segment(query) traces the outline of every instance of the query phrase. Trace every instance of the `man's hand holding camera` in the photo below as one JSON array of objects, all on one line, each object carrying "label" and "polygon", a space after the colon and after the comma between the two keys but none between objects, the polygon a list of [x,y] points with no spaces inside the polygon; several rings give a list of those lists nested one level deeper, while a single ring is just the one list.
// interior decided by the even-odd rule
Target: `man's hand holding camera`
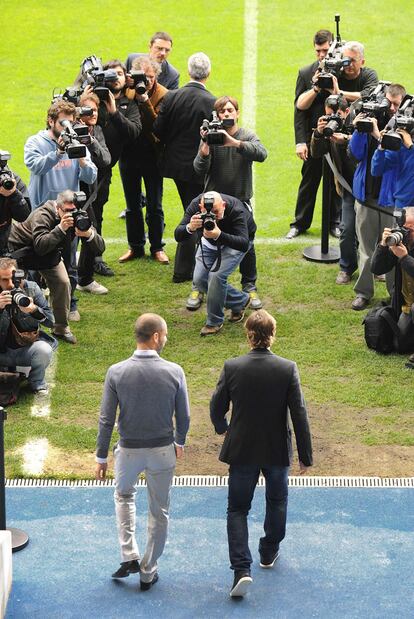
[{"label": "man's hand holding camera", "polygon": [[411,134],[407,131],[403,129],[398,129],[397,132],[401,135],[403,143],[404,146],[408,149],[409,149],[413,146],[413,142]]},{"label": "man's hand holding camera", "polygon": [[[62,232],[66,233],[70,228],[74,227],[74,220],[72,212],[65,212],[62,216],[59,224],[58,224]],[[86,238],[90,238],[93,233],[92,228],[82,231],[75,227],[75,235],[79,237]]]},{"label": "man's hand holding camera", "polygon": [[[373,117],[368,118],[372,122],[373,128],[373,129],[370,134],[374,138],[379,141],[381,138],[381,134],[378,127],[378,122],[377,118]],[[358,121],[366,119],[366,114],[362,112],[358,114],[357,115],[353,120],[353,124],[356,128]]]},{"label": "man's hand holding camera", "polygon": [[[193,233],[198,229],[203,228],[203,221],[201,213],[195,213],[191,218],[188,227],[189,232]],[[221,231],[217,224],[215,220],[213,229],[209,230],[205,229],[203,231],[203,236],[207,239],[217,240],[221,233]]]},{"label": "man's hand holding camera", "polygon": [[406,246],[401,242],[396,245],[389,245],[387,242],[387,238],[391,236],[393,232],[390,228],[384,228],[384,229],[381,241],[381,246],[388,246],[389,250],[399,259],[403,258],[408,255],[408,251]]}]

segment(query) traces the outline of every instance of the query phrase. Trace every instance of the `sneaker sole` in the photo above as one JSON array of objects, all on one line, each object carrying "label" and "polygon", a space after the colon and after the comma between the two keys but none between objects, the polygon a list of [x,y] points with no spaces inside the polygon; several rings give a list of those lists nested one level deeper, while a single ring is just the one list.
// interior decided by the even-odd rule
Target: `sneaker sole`
[{"label": "sneaker sole", "polygon": [[273,567],[275,563],[279,558],[279,554],[277,554],[272,562],[273,563],[265,564],[261,562],[260,563],[260,567],[264,569],[269,569]]},{"label": "sneaker sole", "polygon": [[236,585],[231,591],[230,593],[230,597],[243,597],[247,592],[249,588],[252,583],[252,578],[247,576],[242,578],[241,578]]}]

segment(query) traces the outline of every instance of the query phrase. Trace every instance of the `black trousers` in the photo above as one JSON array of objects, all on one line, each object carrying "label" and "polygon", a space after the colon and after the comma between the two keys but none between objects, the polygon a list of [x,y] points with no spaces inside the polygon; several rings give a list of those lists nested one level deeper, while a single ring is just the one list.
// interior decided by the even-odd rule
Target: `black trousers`
[{"label": "black trousers", "polygon": [[330,192],[332,197],[330,204],[330,227],[332,228],[339,225],[341,217],[340,218],[341,201],[335,190],[333,175],[327,163],[324,163],[324,158],[314,158],[309,155],[308,159],[303,162],[301,173],[302,177],[299,187],[298,192],[295,213],[295,219],[289,226],[294,226],[302,230],[306,230],[311,226],[317,194],[321,179],[324,178],[324,182],[327,182],[333,186],[333,191]]},{"label": "black trousers", "polygon": [[[178,243],[175,257],[174,268],[173,281],[177,283],[185,281],[192,281],[195,259],[196,242],[198,237],[194,233],[188,241]],[[202,193],[203,189],[203,185],[193,182],[174,179],[181,201],[184,211],[195,197]]]}]

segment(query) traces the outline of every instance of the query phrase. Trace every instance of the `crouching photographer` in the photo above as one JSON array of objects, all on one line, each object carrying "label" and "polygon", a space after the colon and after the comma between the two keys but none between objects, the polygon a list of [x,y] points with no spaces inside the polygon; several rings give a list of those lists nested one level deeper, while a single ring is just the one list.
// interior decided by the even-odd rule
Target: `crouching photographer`
[{"label": "crouching photographer", "polygon": [[197,197],[189,205],[181,222],[175,231],[175,238],[177,242],[187,241],[192,235],[198,235],[198,245],[193,280],[193,288],[207,295],[207,322],[200,332],[201,336],[215,335],[221,330],[224,320],[224,308],[232,310],[228,321],[235,323],[243,320],[245,310],[251,301],[247,292],[237,290],[228,283],[228,278],[239,265],[253,242],[256,228],[252,215],[237,198],[211,191]]},{"label": "crouching photographer", "polygon": [[75,236],[80,238],[82,242],[90,244],[90,250],[96,254],[104,252],[105,244],[102,238],[91,225],[88,214],[78,207],[77,200],[78,196],[84,198],[84,193],[67,190],[58,194],[57,200],[51,200],[31,213],[25,222],[13,224],[9,239],[9,245],[13,255],[24,268],[36,270],[44,277],[50,291],[52,307],[55,319],[53,334],[68,343],[75,344],[76,340],[68,325],[70,306],[71,288],[68,274],[62,259],[62,255],[72,243]]},{"label": "crouching photographer", "polygon": [[[395,267],[394,289],[391,301],[395,316],[398,320],[399,337],[397,345],[395,349],[399,352],[414,352],[414,207],[409,207],[399,215],[400,225],[395,228],[384,228],[381,241],[377,246],[372,258],[371,269],[374,274],[378,275],[390,272]],[[414,353],[409,358],[406,368],[414,369]]]},{"label": "crouching photographer", "polygon": [[0,255],[5,255],[8,251],[8,240],[12,219],[16,221],[24,221],[30,213],[30,203],[26,186],[19,176],[11,171],[7,164],[11,157],[9,152],[4,150],[0,150]]},{"label": "crouching photographer", "polygon": [[57,346],[56,340],[40,329],[41,324],[49,327],[53,327],[53,315],[42,292],[36,283],[24,279],[24,271],[18,270],[16,261],[10,258],[0,257],[0,366],[4,367],[27,366],[31,368],[28,377],[29,384],[33,392],[43,394],[47,393],[47,385],[45,381],[45,372],[51,360],[53,351]]}]

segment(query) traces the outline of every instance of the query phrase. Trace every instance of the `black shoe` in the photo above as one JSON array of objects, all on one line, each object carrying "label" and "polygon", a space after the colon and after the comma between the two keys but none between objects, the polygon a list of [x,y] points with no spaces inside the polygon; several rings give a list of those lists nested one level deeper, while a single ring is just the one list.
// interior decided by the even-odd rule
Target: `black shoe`
[{"label": "black shoe", "polygon": [[246,571],[240,572],[235,572],[234,580],[232,588],[230,592],[230,597],[243,597],[246,593],[252,582],[252,579],[250,575],[250,572]]},{"label": "black shoe", "polygon": [[141,579],[140,583],[140,587],[141,591],[146,591],[150,589],[158,580],[159,579],[158,574],[159,573],[155,572],[153,577],[151,581],[149,582],[143,582]]},{"label": "black shoe", "polygon": [[277,551],[272,553],[260,552],[260,550],[259,549],[260,561],[260,567],[267,569],[272,568],[274,564],[277,560],[278,559],[280,554],[278,549]]},{"label": "black shoe", "polygon": [[186,275],[176,275],[174,274],[172,278],[173,283],[182,283],[188,281],[192,281],[192,275],[184,276]]},{"label": "black shoe", "polygon": [[114,276],[114,271],[104,262],[99,261],[94,263],[94,272],[100,275],[111,277],[109,276]]},{"label": "black shoe", "polygon": [[128,576],[133,573],[138,573],[140,570],[140,568],[138,560],[130,560],[132,561],[122,562],[120,567],[117,571],[112,574],[112,578],[118,579],[119,578],[124,578]]}]

